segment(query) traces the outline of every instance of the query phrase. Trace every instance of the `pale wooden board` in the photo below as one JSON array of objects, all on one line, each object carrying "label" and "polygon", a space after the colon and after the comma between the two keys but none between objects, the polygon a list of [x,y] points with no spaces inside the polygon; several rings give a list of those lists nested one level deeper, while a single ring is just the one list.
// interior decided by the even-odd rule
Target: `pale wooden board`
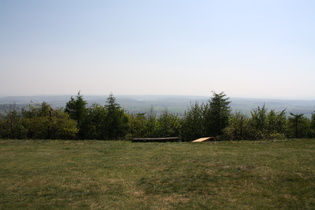
[{"label": "pale wooden board", "polygon": [[202,142],[207,141],[212,137],[203,137],[205,138],[200,138],[193,141],[191,142]]}]

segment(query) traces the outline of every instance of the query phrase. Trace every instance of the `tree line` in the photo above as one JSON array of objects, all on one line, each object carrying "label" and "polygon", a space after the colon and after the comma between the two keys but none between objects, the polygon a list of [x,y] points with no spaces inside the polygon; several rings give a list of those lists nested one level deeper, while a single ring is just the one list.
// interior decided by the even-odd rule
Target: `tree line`
[{"label": "tree line", "polygon": [[192,102],[182,117],[166,110],[159,114],[154,114],[153,110],[148,113],[128,113],[117,103],[113,93],[109,95],[104,106],[97,104],[89,106],[79,91],[76,97],[71,97],[64,108],[54,108],[49,104],[45,102],[29,105],[28,107],[18,111],[11,105],[5,114],[0,115],[0,138],[15,139],[78,139],[117,140],[128,140],[134,138],[180,137],[181,141],[190,141],[202,137],[213,136],[220,140],[250,140],[273,139],[298,138],[315,138],[315,113],[312,113],[311,118],[307,118],[302,114],[288,113],[284,110],[278,112],[274,110],[269,110],[264,106],[259,106],[251,111],[250,116],[240,112],[232,113],[229,99],[223,92],[219,93],[214,92],[208,101],[204,103]]}]

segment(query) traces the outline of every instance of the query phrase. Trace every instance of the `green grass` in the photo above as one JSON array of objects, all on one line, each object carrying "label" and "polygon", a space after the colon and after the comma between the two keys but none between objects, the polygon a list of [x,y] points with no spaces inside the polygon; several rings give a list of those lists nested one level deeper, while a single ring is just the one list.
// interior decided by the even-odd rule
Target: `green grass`
[{"label": "green grass", "polygon": [[204,143],[134,143],[119,141],[62,141],[0,140],[0,209],[109,209],[315,209],[315,140],[261,141],[222,142]]}]

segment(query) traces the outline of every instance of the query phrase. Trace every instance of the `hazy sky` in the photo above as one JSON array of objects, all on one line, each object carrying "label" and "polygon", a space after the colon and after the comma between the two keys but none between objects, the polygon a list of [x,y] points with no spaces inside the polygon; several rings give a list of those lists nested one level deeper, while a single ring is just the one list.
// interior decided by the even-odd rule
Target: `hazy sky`
[{"label": "hazy sky", "polygon": [[315,0],[307,0],[159,0],[0,0],[0,96],[77,94],[80,89],[83,95],[108,95],[111,91],[114,95],[131,94],[203,95],[210,96],[212,91],[219,92],[223,91],[230,97],[282,98],[315,99]]}]

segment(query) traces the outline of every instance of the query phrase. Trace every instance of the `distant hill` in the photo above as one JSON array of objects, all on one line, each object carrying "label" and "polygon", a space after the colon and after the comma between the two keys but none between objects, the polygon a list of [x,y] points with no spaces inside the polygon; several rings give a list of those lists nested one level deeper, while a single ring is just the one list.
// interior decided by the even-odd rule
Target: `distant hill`
[{"label": "distant hill", "polygon": [[[174,96],[152,95],[119,95],[115,96],[117,101],[126,111],[135,113],[139,112],[143,113],[150,112],[152,109],[155,113],[159,113],[167,109],[168,111],[182,115],[192,103],[196,102],[203,103],[210,99],[210,97],[202,96]],[[286,108],[287,112],[300,113],[304,114],[309,117],[315,110],[315,100],[288,100],[266,99],[240,98],[230,97],[232,112],[239,111],[249,115],[251,111],[259,106],[265,105],[270,111],[272,109],[280,111]],[[4,97],[0,98],[0,112],[4,112],[4,108],[14,104],[18,108],[24,107],[33,103],[40,103],[44,101],[55,107],[64,107],[71,97],[70,95],[62,95],[60,96],[32,96]],[[85,95],[83,96],[89,105],[96,103],[104,105],[108,96],[101,96]]]}]

